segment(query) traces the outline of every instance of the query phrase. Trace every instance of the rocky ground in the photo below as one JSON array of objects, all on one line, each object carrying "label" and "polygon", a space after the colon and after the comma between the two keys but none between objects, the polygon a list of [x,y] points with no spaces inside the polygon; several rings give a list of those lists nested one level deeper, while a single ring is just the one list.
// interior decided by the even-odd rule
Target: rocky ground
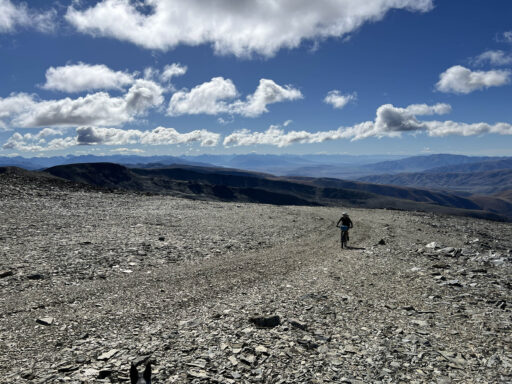
[{"label": "rocky ground", "polygon": [[0,383],[58,383],[127,382],[130,363],[153,362],[154,383],[506,383],[512,381],[512,320],[511,315],[512,225],[414,212],[350,209],[354,223],[349,250],[340,251],[336,224],[341,208],[286,207],[210,202],[124,193],[108,193],[50,180],[27,180],[19,175],[0,175]]}]

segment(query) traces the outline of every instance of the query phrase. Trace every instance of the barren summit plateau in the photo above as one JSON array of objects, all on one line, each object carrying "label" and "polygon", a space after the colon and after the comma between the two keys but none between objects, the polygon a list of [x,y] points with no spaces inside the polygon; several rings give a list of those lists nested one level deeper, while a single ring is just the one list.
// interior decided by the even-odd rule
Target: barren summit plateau
[{"label": "barren summit plateau", "polygon": [[376,209],[349,209],[354,225],[348,250],[340,251],[336,223],[342,208],[195,201],[169,196],[104,191],[43,176],[39,180],[15,171],[0,176],[0,383],[57,383],[128,382],[130,363],[153,362],[154,383],[505,383],[512,381],[511,282],[512,224],[468,218]]}]

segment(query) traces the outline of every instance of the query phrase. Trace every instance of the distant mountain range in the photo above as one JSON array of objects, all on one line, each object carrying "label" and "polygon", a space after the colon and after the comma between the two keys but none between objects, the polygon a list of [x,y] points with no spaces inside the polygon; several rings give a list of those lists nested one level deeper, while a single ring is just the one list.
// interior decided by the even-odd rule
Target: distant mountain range
[{"label": "distant mountain range", "polygon": [[[198,177],[188,180],[175,169],[187,169],[190,174],[195,172],[203,175],[199,182],[217,186],[213,194],[217,193],[220,185],[224,185],[228,175],[233,176],[272,179],[277,180],[278,176],[294,183],[312,185],[318,188],[347,189],[410,201],[468,209],[472,207],[455,198],[469,199],[475,206],[486,210],[508,214],[508,204],[512,203],[512,157],[477,157],[443,154],[407,157],[393,156],[309,155],[273,155],[248,154],[240,155],[154,156],[145,157],[130,155],[96,156],[91,155],[41,158],[0,157],[0,166],[17,166],[31,170],[39,170],[61,165],[74,164],[113,163],[124,165],[105,177],[103,187],[137,189],[161,193],[165,178],[172,178],[174,185],[164,187],[177,193],[181,188],[184,195],[191,191],[182,184],[196,182]],[[83,169],[73,168],[73,175],[65,178],[76,179],[81,173],[84,178],[82,182],[97,184],[99,175],[91,175]],[[244,192],[232,190],[237,199],[259,201],[254,197],[242,196]],[[311,204],[316,200],[310,196],[300,194],[295,196]],[[226,185],[230,188],[261,187],[261,185]],[[162,168],[174,169],[173,174],[162,175]],[[116,171],[119,177],[127,176],[127,180],[115,180]],[[206,178],[205,174],[215,174],[216,179]],[[289,189],[285,188],[278,193],[290,193]],[[266,191],[277,192],[274,185]],[[224,180],[217,179],[224,174]],[[323,195],[314,198],[327,198]],[[148,172],[155,169],[160,171]]]},{"label": "distant mountain range", "polygon": [[332,177],[354,179],[364,176],[387,173],[422,172],[426,170],[447,167],[470,165],[490,161],[499,164],[500,161],[511,162],[512,158],[475,157],[458,155],[442,154],[409,157],[388,155],[324,155],[320,154],[306,155],[293,155],[285,154],[281,155],[263,154],[242,154],[240,155],[209,155],[187,156],[147,156],[125,155],[96,156],[92,155],[22,158],[24,157],[0,157],[0,166],[17,166],[31,170],[47,168],[58,165],[81,163],[110,162],[130,166],[147,167],[178,164],[182,165],[213,166],[248,170],[273,174],[283,176],[291,176]]},{"label": "distant mountain range", "polygon": [[438,167],[420,172],[389,174],[378,174],[359,178],[359,180],[366,182],[442,190],[454,191],[467,194],[494,194],[507,191],[512,189],[512,158],[497,160],[489,160],[478,162],[459,164],[448,166]]},{"label": "distant mountain range", "polygon": [[177,165],[158,168],[129,168],[121,165],[108,163],[91,163],[54,166],[43,172],[63,179],[104,188],[122,189],[147,193],[159,193],[198,199],[294,205],[323,205],[351,207],[381,208],[425,211],[478,217],[496,220],[512,220],[512,203],[497,197],[489,197],[480,201],[444,192],[437,192],[421,189],[381,185],[324,178],[290,177],[281,177],[265,174],[224,168]]}]

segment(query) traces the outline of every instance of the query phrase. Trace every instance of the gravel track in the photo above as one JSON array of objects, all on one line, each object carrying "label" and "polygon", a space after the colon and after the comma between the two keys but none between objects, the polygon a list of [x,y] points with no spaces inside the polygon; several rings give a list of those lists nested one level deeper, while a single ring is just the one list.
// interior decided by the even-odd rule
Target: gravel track
[{"label": "gravel track", "polygon": [[[223,383],[267,382],[271,383],[378,382],[439,383],[508,382],[512,380],[510,255],[512,226],[507,224],[410,212],[350,209],[355,226],[351,236],[351,249],[340,251],[336,224],[341,208],[291,207],[192,201],[169,197],[73,190],[42,184],[35,188],[10,180],[2,185],[0,213],[5,219],[1,225],[0,270],[12,272],[0,280],[0,382],[125,382],[130,361],[153,361],[156,383],[216,382]],[[268,329],[257,328],[248,320],[253,316],[279,315],[282,324]],[[463,250],[454,255],[441,249],[444,245]],[[36,319],[53,318],[51,325],[37,324]],[[441,246],[424,248],[434,240]]]}]

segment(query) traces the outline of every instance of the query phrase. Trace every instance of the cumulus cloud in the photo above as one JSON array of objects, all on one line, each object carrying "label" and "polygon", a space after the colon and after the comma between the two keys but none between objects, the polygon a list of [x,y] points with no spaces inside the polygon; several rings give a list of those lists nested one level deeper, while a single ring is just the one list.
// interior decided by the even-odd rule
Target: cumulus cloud
[{"label": "cumulus cloud", "polygon": [[135,117],[143,114],[150,108],[163,104],[162,88],[154,82],[138,78],[123,97],[111,97],[108,93],[98,92],[74,99],[68,98],[56,100],[46,100],[42,101],[36,100],[33,96],[25,94],[14,94],[4,99],[0,99],[0,118],[10,118],[10,125],[18,127],[30,128],[47,127],[68,127],[84,125],[105,125],[114,126],[133,121]]},{"label": "cumulus cloud", "polygon": [[178,63],[174,63],[170,65],[166,65],[163,70],[160,77],[161,77],[162,81],[170,82],[173,77],[182,76],[187,72],[187,66],[182,65]]},{"label": "cumulus cloud", "polygon": [[[7,150],[16,150],[28,152],[51,151],[67,148],[78,145],[105,145],[109,146],[130,145],[165,145],[188,144],[197,143],[204,147],[216,146],[220,139],[220,134],[204,130],[196,130],[182,134],[173,128],[158,127],[152,130],[144,131],[132,129],[133,130],[127,130],[115,128],[107,128],[91,126],[81,126],[76,129],[76,135],[64,137],[54,137],[65,135],[62,130],[47,128],[43,129],[36,134],[29,133],[23,134],[16,132],[2,145],[2,149]],[[139,148],[126,149],[118,147],[117,151],[128,152],[145,152]]]},{"label": "cumulus cloud", "polygon": [[356,93],[348,94],[343,94],[338,90],[333,90],[328,92],[328,93],[324,99],[324,103],[329,104],[333,106],[333,108],[340,109],[341,109],[347,105],[348,103],[357,99],[357,95]]},{"label": "cumulus cloud", "polygon": [[77,143],[83,145],[101,144],[104,145],[122,145],[133,144],[156,145],[166,145],[179,144],[198,143],[202,146],[216,146],[221,135],[205,130],[196,130],[186,133],[180,133],[173,128],[158,127],[150,131],[131,130],[127,130],[112,128],[106,128],[87,126],[77,128]]},{"label": "cumulus cloud", "polygon": [[509,70],[473,71],[460,65],[456,65],[448,69],[440,75],[440,79],[436,85],[437,90],[448,93],[458,93],[467,94],[474,91],[495,86],[501,86],[510,83],[510,72]]},{"label": "cumulus cloud", "polygon": [[2,146],[3,149],[17,150],[27,152],[34,152],[64,149],[76,145],[76,139],[72,137],[59,138],[55,138],[48,140],[51,137],[64,135],[62,131],[48,128],[46,128],[35,134],[27,133],[23,135],[17,132],[12,135]]},{"label": "cumulus cloud", "polygon": [[120,71],[114,71],[105,65],[93,65],[82,63],[77,64],[55,67],[50,67],[46,72],[46,82],[42,87],[49,90],[56,90],[70,93],[102,89],[121,89],[134,82],[134,75]]},{"label": "cumulus cloud", "polygon": [[221,77],[215,77],[209,81],[195,87],[191,91],[184,90],[174,93],[170,101],[168,111],[169,115],[198,114],[206,114],[215,115],[223,113],[238,114],[248,117],[256,117],[268,111],[267,105],[283,101],[301,99],[302,95],[300,91],[289,86],[281,86],[277,84],[272,80],[266,79],[261,79],[257,88],[254,93],[250,95],[244,100],[240,100],[230,101],[238,96],[238,92],[232,80]]},{"label": "cumulus cloud", "polygon": [[255,117],[267,112],[268,112],[267,105],[284,101],[291,101],[303,98],[302,92],[290,86],[281,86],[277,84],[272,80],[268,79],[261,79],[255,92],[251,95],[249,95],[245,101],[235,101],[230,107],[232,113],[239,114],[248,117]]},{"label": "cumulus cloud", "polygon": [[404,133],[425,133],[430,136],[435,136],[439,137],[451,135],[457,135],[468,136],[488,133],[506,135],[512,135],[512,125],[507,123],[490,124],[486,123],[466,123],[450,121],[421,121],[416,117],[422,115],[445,114],[450,112],[451,108],[448,104],[436,104],[431,106],[424,104],[414,104],[404,108],[396,107],[390,104],[384,104],[377,109],[375,120],[363,122],[349,127],[341,127],[335,130],[311,132],[307,131],[286,131],[279,125],[272,125],[267,130],[260,132],[252,132],[245,129],[236,131],[224,138],[223,144],[227,147],[259,145],[271,145],[279,147],[284,147],[297,143],[305,144],[318,143],[332,140],[349,139],[353,141],[374,137],[380,138],[387,137],[399,137]]},{"label": "cumulus cloud", "polygon": [[504,65],[508,65],[512,64],[512,53],[506,53],[501,50],[490,50],[481,54],[475,58],[470,61],[476,65],[482,65],[486,63],[493,65],[497,65],[499,66]]},{"label": "cumulus cloud", "polygon": [[426,129],[429,136],[445,136],[452,135],[471,136],[475,135],[488,134],[512,135],[512,124],[500,122],[495,124],[491,124],[483,122],[477,123],[470,123],[472,124],[450,121],[430,121],[425,123]]},{"label": "cumulus cloud", "polygon": [[452,109],[450,105],[445,103],[438,103],[434,105],[420,104],[414,104],[410,105],[403,110],[414,115],[432,115],[436,114],[438,115],[442,115],[450,113]]},{"label": "cumulus cloud", "polygon": [[507,32],[503,32],[503,34],[496,39],[500,42],[503,42],[512,43],[512,31],[505,31]]},{"label": "cumulus cloud", "polygon": [[55,20],[56,12],[52,10],[44,12],[40,12],[29,8],[23,3],[16,5],[9,0],[0,0],[0,33],[7,33],[15,31],[17,27],[25,27],[34,28],[43,32],[52,32],[55,28]]},{"label": "cumulus cloud", "polygon": [[489,123],[476,123],[470,124],[459,122],[449,121],[420,121],[417,117],[418,115],[437,114],[443,114],[449,112],[449,106],[446,104],[438,104],[432,107],[420,105],[413,105],[406,108],[399,108],[389,104],[378,107],[377,111],[375,121],[362,123],[354,126],[343,129],[343,137],[354,140],[364,139],[370,137],[400,137],[402,133],[406,132],[413,133],[425,132],[430,136],[437,136],[458,135],[467,136],[488,133],[507,135],[512,134],[512,125],[505,123],[487,124]]},{"label": "cumulus cloud", "polygon": [[305,144],[320,143],[331,140],[335,140],[343,138],[343,129],[328,131],[313,132],[303,131],[292,131],[286,132],[278,125],[271,125],[266,131],[260,132],[252,132],[245,129],[236,131],[224,138],[223,145],[227,147],[259,145],[271,145],[279,147],[285,147],[295,143]]},{"label": "cumulus cloud", "polygon": [[195,87],[189,91],[185,90],[178,91],[172,95],[169,105],[168,113],[174,116],[186,114],[204,114],[215,115],[221,113],[225,113],[229,111],[229,104],[225,101],[239,96],[235,86],[231,80],[220,77],[215,77],[209,81]]},{"label": "cumulus cloud", "polygon": [[296,48],[306,39],[316,41],[330,37],[340,37],[354,31],[365,23],[382,19],[390,9],[406,9],[410,11],[427,12],[433,8],[433,0],[375,0],[363,2],[359,0],[328,0],[306,1],[286,0],[277,2],[272,0],[253,1],[249,0],[220,0],[209,2],[198,0],[146,0],[134,2],[127,0],[103,0],[90,7],[80,7],[78,3],[73,3],[68,9],[65,17],[78,31],[95,36],[111,37],[130,42],[149,49],[168,50],[180,45],[196,46],[202,44],[211,44],[216,53],[248,57],[254,53],[272,57],[281,48]]},{"label": "cumulus cloud", "polygon": [[0,128],[4,129],[8,129],[6,122],[3,120],[7,120],[20,113],[30,108],[35,104],[34,97],[31,95],[23,93],[12,93],[11,95],[5,98],[0,98]]}]

